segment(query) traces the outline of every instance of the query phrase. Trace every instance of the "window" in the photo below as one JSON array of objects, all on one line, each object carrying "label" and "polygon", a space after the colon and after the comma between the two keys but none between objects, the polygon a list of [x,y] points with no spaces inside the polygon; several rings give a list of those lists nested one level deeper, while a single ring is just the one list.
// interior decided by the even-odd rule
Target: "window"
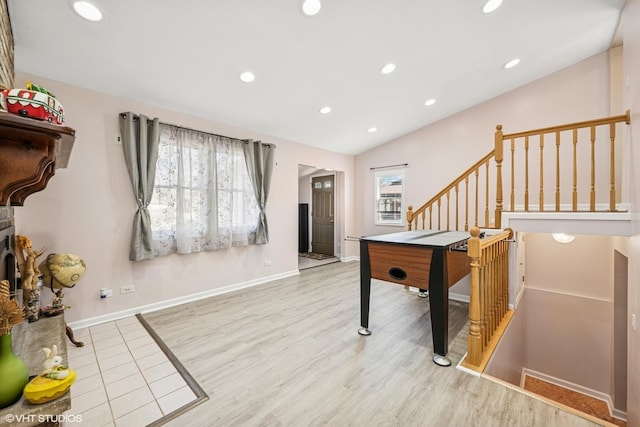
[{"label": "window", "polygon": [[258,222],[259,209],[247,170],[242,142],[227,138],[161,124],[159,151],[156,167],[154,192],[149,208],[152,221],[152,231],[156,254],[187,253],[246,245],[255,243],[255,233]]},{"label": "window", "polygon": [[404,225],[404,219],[403,194],[404,174],[401,170],[388,170],[390,171],[378,172],[375,173],[375,225]]}]

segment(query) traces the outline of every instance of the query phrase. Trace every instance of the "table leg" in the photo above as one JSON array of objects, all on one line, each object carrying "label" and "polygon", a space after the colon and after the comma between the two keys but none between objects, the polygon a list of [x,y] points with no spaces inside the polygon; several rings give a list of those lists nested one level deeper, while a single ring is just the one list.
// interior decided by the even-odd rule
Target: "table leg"
[{"label": "table leg", "polygon": [[448,352],[448,289],[445,270],[447,269],[445,255],[443,250],[434,250],[432,255],[429,282],[429,299],[434,352],[433,361],[440,366],[450,366],[451,362],[446,356]]},{"label": "table leg", "polygon": [[77,347],[83,347],[85,343],[78,341],[75,340],[73,331],[69,326],[65,324],[66,328],[66,333],[70,341]]},{"label": "table leg", "polygon": [[367,242],[360,240],[360,282],[361,316],[361,327],[358,331],[359,334],[365,336],[371,335],[371,331],[368,329],[370,302],[371,276],[371,272],[369,259]]}]

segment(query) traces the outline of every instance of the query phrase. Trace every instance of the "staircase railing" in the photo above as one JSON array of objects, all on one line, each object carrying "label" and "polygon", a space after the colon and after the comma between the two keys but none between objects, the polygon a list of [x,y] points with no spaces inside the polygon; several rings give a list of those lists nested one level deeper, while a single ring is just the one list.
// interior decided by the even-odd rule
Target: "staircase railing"
[{"label": "staircase railing", "polygon": [[[496,193],[495,227],[500,228],[503,209],[503,179],[504,141],[510,141],[510,160],[508,164],[510,175],[509,211],[568,211],[573,212],[584,211],[588,212],[603,211],[615,212],[617,199],[616,190],[617,174],[616,161],[620,154],[616,152],[616,124],[623,122],[630,125],[630,110],[624,114],[616,116],[508,134],[503,134],[501,125],[497,125],[495,135]],[[538,164],[537,171],[530,172],[530,142],[538,143]],[[609,176],[597,176],[596,171],[596,159],[607,159]],[[545,190],[545,184],[548,180],[554,183],[554,204],[546,205],[544,199],[549,197]],[[597,188],[608,188],[608,202],[597,206]],[[538,191],[538,203],[532,205],[529,197],[536,187]],[[555,147],[554,153],[550,154],[545,149],[545,145],[550,139]],[[571,162],[570,171],[562,165]],[[521,181],[516,181],[516,171],[521,177]],[[597,141],[609,140],[609,147],[603,142]],[[580,175],[582,171],[588,171],[588,175]],[[521,205],[516,205],[516,200],[521,201]]]},{"label": "staircase railing", "polygon": [[[503,134],[502,125],[497,125],[494,140],[494,149],[477,162],[416,210],[410,205],[406,214],[408,229],[469,230],[470,227],[501,228],[501,215],[503,211],[537,211],[574,212],[617,211],[619,172],[616,166],[621,155],[616,149],[616,124],[621,123],[630,124],[630,110],[622,115],[508,134]],[[509,177],[509,206],[504,208],[503,174]],[[608,175],[596,175],[596,164],[604,159]],[[505,162],[505,140],[510,143],[509,159]],[[535,191],[538,195],[537,203],[533,203],[529,195]],[[549,193],[553,194],[554,202],[546,205]],[[552,151],[547,148],[547,141],[552,141],[554,145]],[[490,169],[491,159],[495,159],[495,169]],[[537,144],[537,150],[531,149],[530,144]],[[532,155],[537,157],[536,161],[529,162]],[[554,185],[553,191],[548,191],[549,185]],[[601,193],[608,193],[608,196],[598,197]],[[489,190],[495,184],[495,193]]]},{"label": "staircase railing", "polygon": [[[408,229],[434,229],[441,230],[445,221],[445,230],[460,230],[460,207],[462,203],[463,217],[463,230],[468,232],[470,219],[473,223],[472,226],[478,227],[480,205],[482,197],[480,182],[484,184],[485,196],[483,228],[490,228],[489,219],[490,206],[489,195],[489,168],[491,160],[495,157],[495,150],[493,150],[465,171],[450,184],[437,194],[413,212],[413,206],[408,206],[407,217]],[[451,194],[453,190],[455,198],[455,205],[452,219],[451,206]],[[464,194],[464,200],[461,201],[460,191],[461,186]],[[442,204],[445,204],[446,214],[442,213]],[[471,205],[473,209],[471,219],[469,209]],[[470,194],[474,197],[470,204],[469,199]],[[481,172],[484,167],[484,173],[481,178]],[[427,225],[427,211],[428,213],[428,228]],[[472,187],[468,186],[471,180]],[[436,208],[434,213],[434,205]],[[451,223],[453,222],[453,229]]]},{"label": "staircase railing", "polygon": [[[468,246],[471,267],[470,320],[467,357],[462,364],[472,369],[482,371],[513,312],[508,309],[508,283],[509,273],[508,250],[513,233],[510,228],[483,239],[479,238],[481,217],[484,216],[482,227],[500,229],[503,206],[503,174],[509,175],[509,205],[507,211],[535,211],[576,212],[617,211],[619,174],[616,164],[620,161],[621,153],[616,151],[616,125],[620,123],[630,124],[630,110],[623,115],[503,135],[502,125],[497,126],[494,138],[495,148],[415,211],[409,205],[406,217],[409,230],[416,229],[459,230],[461,225],[466,232],[472,224]],[[504,162],[504,141],[510,141],[510,161]],[[544,184],[553,183],[553,203],[546,204],[549,195]],[[535,188],[538,194],[537,203],[532,203],[529,197]],[[537,167],[529,163],[531,151],[537,156]],[[551,139],[555,149],[545,151],[545,143]],[[493,158],[496,166],[493,178],[490,173],[490,163]],[[605,165],[596,169],[596,163],[606,159]],[[597,175],[596,171],[607,170],[608,176]],[[495,181],[496,192],[492,193],[489,188]],[[538,149],[530,151],[530,143],[536,144]]]},{"label": "staircase railing", "polygon": [[512,312],[508,309],[509,299],[509,261],[508,257],[509,241],[513,236],[513,232],[510,228],[489,237],[480,238],[480,229],[475,227],[470,230],[471,237],[468,241],[468,254],[471,264],[471,291],[470,295],[468,349],[464,365],[473,369],[481,368],[482,370],[510,319]]}]

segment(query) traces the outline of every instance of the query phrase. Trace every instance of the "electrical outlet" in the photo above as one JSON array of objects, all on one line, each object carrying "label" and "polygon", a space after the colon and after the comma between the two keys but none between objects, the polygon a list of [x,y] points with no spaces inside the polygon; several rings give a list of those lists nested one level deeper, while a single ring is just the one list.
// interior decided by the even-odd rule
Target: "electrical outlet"
[{"label": "electrical outlet", "polygon": [[121,286],[121,294],[124,294],[131,293],[135,292],[135,285],[133,284],[129,284],[131,285],[127,285]]},{"label": "electrical outlet", "polygon": [[117,145],[121,145],[122,143],[122,138],[120,134],[116,134],[115,137],[115,144]]},{"label": "electrical outlet", "polygon": [[270,260],[265,260],[264,262],[264,266],[270,266],[272,265],[272,261]]},{"label": "electrical outlet", "polygon": [[113,293],[111,289],[101,288],[98,293],[98,295],[99,299],[103,299],[110,298],[113,296]]}]

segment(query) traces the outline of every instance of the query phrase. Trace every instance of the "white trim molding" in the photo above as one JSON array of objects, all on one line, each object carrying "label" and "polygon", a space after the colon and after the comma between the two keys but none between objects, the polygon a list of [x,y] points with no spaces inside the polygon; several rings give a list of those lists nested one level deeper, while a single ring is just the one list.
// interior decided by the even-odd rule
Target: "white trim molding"
[{"label": "white trim molding", "polygon": [[198,293],[183,296],[150,304],[144,305],[91,318],[69,323],[68,326],[74,329],[81,329],[103,323],[120,319],[142,313],[148,313],[207,298],[224,294],[231,292],[264,284],[276,280],[299,275],[299,270],[293,270],[291,271],[225,286]]}]

